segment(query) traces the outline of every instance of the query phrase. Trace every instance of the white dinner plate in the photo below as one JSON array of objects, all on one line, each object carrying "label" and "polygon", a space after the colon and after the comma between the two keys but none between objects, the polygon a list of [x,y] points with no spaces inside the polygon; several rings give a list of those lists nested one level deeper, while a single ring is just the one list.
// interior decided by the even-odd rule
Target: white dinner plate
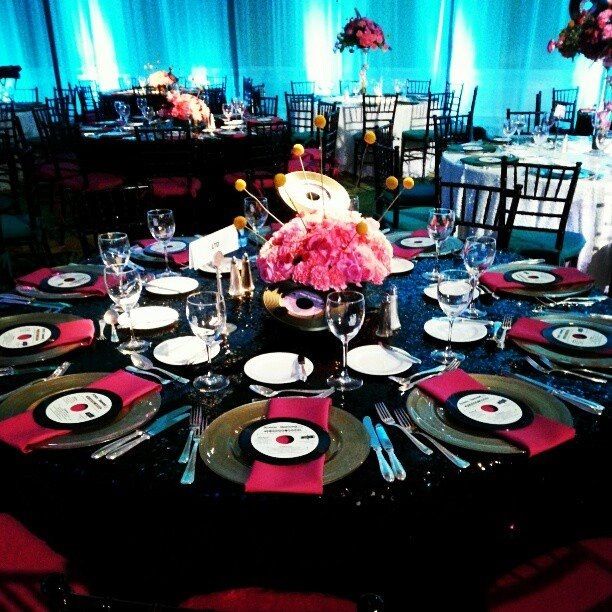
[{"label": "white dinner plate", "polygon": [[153,279],[145,284],[145,289],[151,294],[163,296],[173,295],[173,296],[186,294],[196,290],[199,286],[199,282],[195,279],[189,277],[179,276],[163,277]]},{"label": "white dinner plate", "polygon": [[[162,342],[156,346],[153,352],[155,359],[165,364],[174,366],[197,365],[207,362],[206,346],[204,342],[195,336],[179,336]],[[211,359],[220,353],[220,343],[214,343],[210,349]]]},{"label": "white dinner plate", "polygon": [[[431,284],[424,288],[423,293],[428,297],[434,300],[438,300],[437,288],[437,284]],[[475,289],[474,294],[475,299],[479,297],[481,293],[480,289]]]},{"label": "white dinner plate", "polygon": [[[222,274],[228,274],[230,273],[232,257],[224,257],[222,262],[220,268]],[[203,272],[212,274],[216,274],[216,269],[212,263],[203,264],[198,269]],[[240,271],[242,267],[242,261],[239,259],[237,259],[237,267]]]},{"label": "white dinner plate", "polygon": [[[135,330],[153,330],[169,326],[177,322],[179,318],[179,313],[175,310],[169,307],[163,306],[143,306],[132,310],[131,315],[133,326]],[[118,318],[118,322],[121,327],[129,329],[129,321],[126,313],[122,313]]]},{"label": "white dinner plate", "polygon": [[463,151],[466,152],[475,152],[484,150],[484,146],[475,144],[471,145],[466,144],[462,146]]},{"label": "white dinner plate", "polygon": [[377,345],[365,345],[349,350],[347,357],[348,366],[360,373],[378,376],[385,376],[399,374],[409,369],[412,365],[413,361],[399,351]]},{"label": "white dinner plate", "polygon": [[[454,322],[452,336],[452,342],[463,343],[476,342],[486,337],[488,332],[486,325],[480,322],[462,319]],[[448,339],[449,321],[445,318],[435,318],[427,321],[424,326],[425,332],[436,339],[446,342]]]},{"label": "white dinner plate", "polygon": [[415,248],[424,249],[432,247],[435,244],[433,239],[427,236],[417,237],[407,237],[400,240],[400,246],[408,248]]},{"label": "white dinner plate", "polygon": [[410,271],[414,269],[414,263],[410,260],[402,258],[394,257],[391,260],[391,274],[396,274],[405,273]]},{"label": "white dinner plate", "polygon": [[[299,381],[299,373],[297,361],[299,354],[286,352],[273,352],[259,355],[246,362],[244,366],[244,372],[252,379],[256,381],[268,384],[284,384]],[[314,369],[313,363],[306,357],[305,363],[306,375],[310,375]]]},{"label": "white dinner plate", "polygon": [[501,163],[501,160],[502,161],[500,157],[492,156],[483,156],[478,158],[479,161],[485,163]]},{"label": "white dinner plate", "polygon": [[497,136],[492,139],[493,142],[508,143],[511,141],[511,137],[499,136]]}]

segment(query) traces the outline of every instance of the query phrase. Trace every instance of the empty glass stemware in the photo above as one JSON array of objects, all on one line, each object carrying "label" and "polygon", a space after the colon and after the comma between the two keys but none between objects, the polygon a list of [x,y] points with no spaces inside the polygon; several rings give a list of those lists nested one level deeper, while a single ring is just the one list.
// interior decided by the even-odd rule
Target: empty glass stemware
[{"label": "empty glass stemware", "polygon": [[541,125],[534,127],[533,132],[533,139],[536,146],[538,150],[538,155],[542,155],[544,146],[548,140],[548,133],[545,128]]},{"label": "empty glass stemware", "polygon": [[137,96],[136,98],[136,102],[137,106],[140,111],[142,116],[144,116],[144,109],[148,107],[147,100],[147,98],[143,96]]},{"label": "empty glass stemware", "polygon": [[511,138],[515,133],[517,128],[515,122],[509,119],[508,119],[503,122],[502,126],[502,130],[503,134],[506,138]]},{"label": "empty glass stemware", "polygon": [[222,105],[222,112],[225,118],[226,122],[229,122],[232,116],[233,112],[233,106],[234,105],[226,103]]},{"label": "empty glass stemware", "polygon": [[443,312],[447,315],[449,322],[449,328],[447,345],[444,351],[436,350],[431,352],[431,357],[436,361],[443,364],[447,364],[451,361],[456,359],[461,361],[465,359],[465,355],[452,351],[452,334],[453,326],[456,317],[462,313],[468,306],[472,300],[473,288],[468,272],[461,269],[452,269],[440,273],[437,286],[439,304]]},{"label": "empty glass stemware", "polygon": [[148,125],[152,123],[156,116],[156,110],[149,106],[144,106],[142,109],[142,113],[145,120]]},{"label": "empty glass stemware", "polygon": [[194,335],[204,342],[206,348],[208,367],[207,375],[196,378],[193,383],[195,388],[204,392],[215,392],[226,388],[229,384],[229,379],[225,376],[211,372],[211,357],[210,350],[213,344],[218,341],[226,322],[225,303],[216,292],[207,291],[190,295],[187,300],[186,311],[187,320]]},{"label": "empty glass stemware", "polygon": [[365,316],[365,302],[363,294],[353,291],[340,291],[330,293],[327,297],[325,313],[328,327],[333,334],[342,341],[343,349],[343,364],[341,372],[337,375],[330,376],[326,381],[329,385],[342,390],[353,390],[361,387],[364,383],[361,379],[350,377],[347,367],[348,342],[356,336],[363,324]]},{"label": "empty glass stemware", "polygon": [[105,266],[119,268],[127,264],[130,258],[130,244],[127,234],[122,232],[110,232],[98,235],[98,243],[101,259]]},{"label": "empty glass stemware", "polygon": [[430,272],[423,273],[423,277],[429,280],[437,281],[439,274],[439,253],[441,243],[451,235],[454,229],[455,214],[453,210],[442,208],[435,208],[430,211],[427,230],[430,238],[435,242],[435,262],[434,269]]},{"label": "empty glass stemware", "polygon": [[465,314],[465,317],[476,319],[485,316],[486,312],[475,307],[475,304],[478,298],[476,292],[479,282],[480,275],[490,267],[495,259],[496,249],[496,239],[491,236],[486,236],[469,236],[465,241],[463,251],[464,266],[470,275],[473,288],[473,298],[468,309]]},{"label": "empty glass stemware", "polygon": [[130,329],[130,340],[122,343],[117,346],[118,350],[124,353],[141,353],[145,351],[150,347],[151,343],[144,339],[137,339],[134,333],[131,312],[138,302],[142,291],[143,281],[137,268],[129,263],[124,266],[118,267],[105,267],[104,272],[104,279],[108,294],[112,301],[123,309],[127,316]]},{"label": "empty glass stemware", "polygon": [[268,208],[268,200],[264,197],[258,199],[253,197],[244,197],[244,209],[245,217],[250,225],[254,230],[257,235],[264,226],[268,218],[268,213],[266,209]]},{"label": "empty glass stemware", "polygon": [[516,129],[516,131],[517,135],[521,135],[523,129],[526,125],[526,119],[524,115],[516,115],[513,122]]},{"label": "empty glass stemware", "polygon": [[160,277],[178,276],[179,274],[171,270],[169,266],[168,251],[168,242],[172,240],[175,232],[175,223],[174,214],[171,209],[154,209],[147,212],[147,217],[148,227],[151,234],[162,246],[166,265],[164,272],[158,275]]}]

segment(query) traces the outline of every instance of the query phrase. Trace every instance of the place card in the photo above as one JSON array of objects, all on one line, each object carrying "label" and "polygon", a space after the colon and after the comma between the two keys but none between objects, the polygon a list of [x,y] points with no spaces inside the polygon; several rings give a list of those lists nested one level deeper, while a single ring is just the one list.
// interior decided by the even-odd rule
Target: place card
[{"label": "place card", "polygon": [[233,224],[222,229],[202,237],[190,243],[189,248],[189,267],[192,269],[198,269],[212,262],[215,254],[219,251],[225,255],[239,249],[239,241],[238,232]]}]

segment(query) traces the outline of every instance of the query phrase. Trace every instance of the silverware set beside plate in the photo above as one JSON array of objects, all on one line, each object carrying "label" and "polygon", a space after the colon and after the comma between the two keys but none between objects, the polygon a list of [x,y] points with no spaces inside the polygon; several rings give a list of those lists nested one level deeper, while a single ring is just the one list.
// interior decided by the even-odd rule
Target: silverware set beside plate
[{"label": "silverware set beside plate", "polygon": [[0,304],[16,306],[22,306],[42,309],[45,312],[58,313],[72,306],[68,303],[55,301],[51,302],[42,301],[32,298],[15,294],[8,293],[0,294]]},{"label": "silverware set beside plate", "polygon": [[554,364],[551,360],[544,356],[532,357],[526,355],[525,360],[532,368],[541,373],[546,374],[563,374],[590,381],[599,384],[605,384],[612,379],[612,375],[587,368],[563,368],[558,365]]},{"label": "silverware set beside plate", "polygon": [[572,296],[561,299],[555,299],[549,296],[543,296],[535,298],[539,304],[532,309],[532,313],[543,313],[548,310],[561,309],[567,310],[571,308],[588,308],[607,300],[607,296]]},{"label": "silverware set beside plate", "polygon": [[[50,375],[46,377],[33,380],[18,388],[10,391],[1,395],[0,396],[0,401],[4,400],[12,394],[16,392],[31,386],[36,383],[42,382],[56,378],[62,376],[69,368],[72,365],[71,362],[66,361],[57,366]],[[41,370],[44,368],[27,368],[31,371],[37,370]]]}]

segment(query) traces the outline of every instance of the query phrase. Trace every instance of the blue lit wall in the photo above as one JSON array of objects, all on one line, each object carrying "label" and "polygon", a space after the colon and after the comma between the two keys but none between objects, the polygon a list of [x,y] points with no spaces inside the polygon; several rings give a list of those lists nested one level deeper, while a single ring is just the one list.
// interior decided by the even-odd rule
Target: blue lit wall
[{"label": "blue lit wall", "polygon": [[[487,125],[498,124],[507,107],[529,109],[538,90],[544,90],[544,104],[548,106],[551,87],[581,86],[581,103],[595,103],[601,82],[601,68],[584,61],[572,62],[546,52],[546,44],[568,21],[566,2],[549,0],[361,0],[50,0],[57,41],[60,67],[65,83],[85,79],[96,79],[104,89],[130,83],[130,77],[145,76],[144,64],[158,62],[161,68],[173,67],[174,73],[185,78],[192,74],[228,77],[228,86],[233,95],[233,72],[229,41],[228,2],[235,2],[239,84],[243,75],[266,84],[268,94],[284,94],[291,80],[315,80],[337,89],[339,79],[356,79],[361,62],[361,54],[333,54],[335,35],[356,7],[383,27],[393,51],[369,53],[370,83],[383,79],[384,90],[392,91],[394,79],[432,78],[434,89],[442,89],[449,69],[452,82],[465,82],[468,101],[474,84],[480,84],[477,120]],[[53,74],[40,0],[0,0],[3,27],[0,31],[0,63],[20,63],[23,67],[23,87],[38,84],[47,95],[53,91]],[[455,43],[449,50],[449,34]]]}]

